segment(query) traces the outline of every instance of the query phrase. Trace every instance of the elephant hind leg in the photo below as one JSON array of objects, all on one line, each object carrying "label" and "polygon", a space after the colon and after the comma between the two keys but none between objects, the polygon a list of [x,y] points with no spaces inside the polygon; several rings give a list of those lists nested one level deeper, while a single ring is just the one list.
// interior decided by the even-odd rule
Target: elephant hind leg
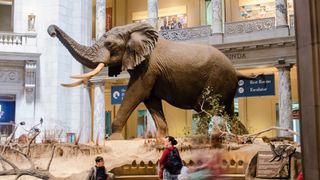
[{"label": "elephant hind leg", "polygon": [[157,135],[163,137],[168,134],[166,133],[168,132],[167,123],[164,116],[161,99],[154,97],[150,97],[150,98],[144,101],[145,106],[146,106],[155,122],[155,124],[157,128]]}]

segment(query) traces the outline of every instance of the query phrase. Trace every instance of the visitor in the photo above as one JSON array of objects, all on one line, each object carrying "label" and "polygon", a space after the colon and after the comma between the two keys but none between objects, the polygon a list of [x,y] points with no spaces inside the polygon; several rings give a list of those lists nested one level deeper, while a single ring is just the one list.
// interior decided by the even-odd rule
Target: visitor
[{"label": "visitor", "polygon": [[163,24],[160,28],[160,30],[168,30],[169,29],[169,25],[168,27],[167,22],[165,18],[163,21]]},{"label": "visitor", "polygon": [[300,172],[297,178],[297,180],[303,180],[303,174],[304,173]]},{"label": "visitor", "polygon": [[176,18],[172,18],[171,29],[179,29],[179,26],[177,21]]},{"label": "visitor", "polygon": [[189,171],[188,167],[184,166],[181,168],[180,174],[178,176],[178,180],[189,180]]},{"label": "visitor", "polygon": [[87,180],[111,180],[113,179],[113,175],[112,173],[108,173],[107,170],[104,165],[104,160],[101,156],[97,156],[95,159],[96,164],[95,166],[91,168],[90,172],[87,178]]},{"label": "visitor", "polygon": [[159,161],[160,170],[159,171],[159,178],[165,180],[177,180],[181,170],[182,166],[183,166],[182,161],[177,148],[175,147],[174,147],[177,143],[177,142],[174,137],[170,136],[167,136],[165,139],[165,145],[166,147]]}]

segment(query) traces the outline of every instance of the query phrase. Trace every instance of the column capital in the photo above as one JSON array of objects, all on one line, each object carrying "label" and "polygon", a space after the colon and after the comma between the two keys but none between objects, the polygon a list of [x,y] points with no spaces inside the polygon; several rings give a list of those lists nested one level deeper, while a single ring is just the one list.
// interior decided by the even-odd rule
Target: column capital
[{"label": "column capital", "polygon": [[89,80],[90,83],[96,85],[104,85],[106,79],[104,78],[106,77],[102,77],[96,76],[98,77],[94,77]]},{"label": "column capital", "polygon": [[105,81],[103,80],[104,81],[100,80],[98,81],[91,81],[92,84],[96,86],[104,86],[105,85]]},{"label": "column capital", "polygon": [[278,70],[281,69],[285,69],[290,70],[294,64],[292,63],[290,63],[286,62],[284,58],[280,58],[282,59],[278,59],[277,64],[276,62],[275,66]]}]

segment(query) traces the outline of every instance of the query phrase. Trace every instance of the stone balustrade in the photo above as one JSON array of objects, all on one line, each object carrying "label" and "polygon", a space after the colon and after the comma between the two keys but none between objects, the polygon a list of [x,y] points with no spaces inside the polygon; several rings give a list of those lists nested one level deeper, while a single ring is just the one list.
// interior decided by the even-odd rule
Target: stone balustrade
[{"label": "stone balustrade", "polygon": [[19,45],[23,46],[25,45],[32,46],[36,46],[37,40],[37,34],[35,33],[18,33],[4,32],[0,32],[0,45]]},{"label": "stone balustrade", "polygon": [[185,28],[181,29],[177,29],[163,30],[159,32],[160,36],[164,38],[165,39],[177,41],[184,41],[193,39],[209,37],[211,34],[211,30],[210,26],[196,26],[198,27]]},{"label": "stone balustrade", "polygon": [[1,52],[16,53],[37,53],[37,34],[35,33],[22,33],[4,32],[0,32],[0,46]]},{"label": "stone balustrade", "polygon": [[231,22],[225,23],[225,30],[224,35],[228,35],[241,34],[256,32],[263,31],[269,31],[275,29],[275,18],[273,17],[269,18],[258,19],[242,21]]}]

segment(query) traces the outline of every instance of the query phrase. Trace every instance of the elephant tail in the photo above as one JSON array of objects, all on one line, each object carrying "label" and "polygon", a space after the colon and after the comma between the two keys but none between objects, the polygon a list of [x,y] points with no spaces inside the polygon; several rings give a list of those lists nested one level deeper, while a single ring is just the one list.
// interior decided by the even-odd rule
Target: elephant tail
[{"label": "elephant tail", "polygon": [[236,72],[238,80],[252,80],[256,78],[261,76],[264,77],[264,76],[263,72],[262,74],[254,75],[245,75],[239,72]]}]

